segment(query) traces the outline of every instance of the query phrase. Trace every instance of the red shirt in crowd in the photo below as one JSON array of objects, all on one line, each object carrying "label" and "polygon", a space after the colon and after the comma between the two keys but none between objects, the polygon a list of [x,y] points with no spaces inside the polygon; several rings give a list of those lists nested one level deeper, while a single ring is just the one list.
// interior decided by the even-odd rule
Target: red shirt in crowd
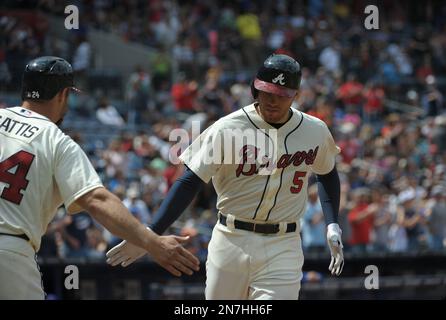
[{"label": "red shirt in crowd", "polygon": [[163,173],[163,176],[166,181],[167,185],[167,191],[170,190],[170,189],[177,179],[183,174],[184,170],[182,166],[169,166],[168,169],[167,167]]},{"label": "red shirt in crowd", "polygon": [[360,145],[356,139],[349,139],[345,140],[341,140],[338,144],[339,148],[341,149],[341,153],[342,161],[347,164],[351,164],[351,163],[357,156],[360,149]]},{"label": "red shirt in crowd", "polygon": [[351,227],[352,235],[350,241],[350,245],[364,244],[368,244],[370,241],[370,236],[373,226],[373,215],[370,215],[363,219],[358,221],[358,216],[363,213],[364,210],[368,207],[368,203],[363,202],[357,205],[349,212],[348,217]]},{"label": "red shirt in crowd", "polygon": [[376,113],[381,112],[383,108],[384,90],[381,88],[374,88],[367,90],[364,95],[366,102],[364,108],[364,110],[368,113]]},{"label": "red shirt in crowd", "polygon": [[356,81],[350,81],[345,83],[339,88],[338,93],[338,97],[342,100],[345,105],[357,105],[361,103],[362,99],[362,95],[363,85],[360,83]]},{"label": "red shirt in crowd", "polygon": [[190,111],[194,110],[194,106],[197,93],[196,88],[192,87],[189,83],[177,83],[172,86],[171,93],[174,102],[175,108],[179,111]]}]

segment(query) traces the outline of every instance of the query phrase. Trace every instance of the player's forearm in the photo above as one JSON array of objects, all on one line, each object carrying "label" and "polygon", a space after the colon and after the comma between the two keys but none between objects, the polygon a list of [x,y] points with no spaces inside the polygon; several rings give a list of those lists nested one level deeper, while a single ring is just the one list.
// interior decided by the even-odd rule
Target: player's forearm
[{"label": "player's forearm", "polygon": [[183,175],[172,186],[154,218],[150,228],[159,235],[164,233],[167,229],[183,212],[190,204],[195,196],[203,186],[204,182],[188,168]]},{"label": "player's forearm", "polygon": [[89,212],[92,216],[94,218],[108,230],[117,237],[124,239],[150,252],[156,244],[157,239],[157,235],[143,225],[131,214],[117,197],[110,192],[103,188],[99,188],[92,191],[86,197],[82,197],[81,204],[85,210]]},{"label": "player's forearm", "polygon": [[338,218],[340,199],[340,182],[338,172],[335,166],[332,171],[325,175],[317,175],[318,191],[319,196],[326,224],[327,225],[334,223],[338,223]]}]

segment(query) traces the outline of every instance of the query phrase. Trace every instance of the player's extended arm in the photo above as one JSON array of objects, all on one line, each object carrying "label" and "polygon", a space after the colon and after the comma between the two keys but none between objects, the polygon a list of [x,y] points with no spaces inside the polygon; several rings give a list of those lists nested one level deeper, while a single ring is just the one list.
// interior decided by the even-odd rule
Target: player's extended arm
[{"label": "player's extended arm", "polygon": [[125,239],[149,252],[156,262],[174,275],[179,276],[183,273],[192,274],[194,270],[198,270],[200,261],[180,244],[188,239],[184,237],[168,236],[161,237],[142,224],[131,214],[117,197],[105,188],[97,188],[78,198],[77,203],[93,217],[112,233],[118,237]]},{"label": "player's extended arm", "polygon": [[[156,233],[161,234],[176,220],[189,205],[195,196],[203,186],[204,183],[194,172],[187,168],[185,172],[172,186],[154,218],[151,228]],[[125,240],[107,252],[107,263],[108,263],[114,266],[120,264],[124,267],[128,266],[136,260],[144,255],[146,253],[138,246],[136,246],[126,241]]]},{"label": "player's extended arm", "polygon": [[318,191],[321,204],[327,228],[327,239],[331,254],[331,262],[329,266],[329,269],[333,275],[340,275],[342,271],[344,263],[343,252],[343,246],[341,237],[342,232],[338,224],[338,218],[340,199],[340,182],[337,170],[335,165],[332,171],[325,175],[317,175]]}]

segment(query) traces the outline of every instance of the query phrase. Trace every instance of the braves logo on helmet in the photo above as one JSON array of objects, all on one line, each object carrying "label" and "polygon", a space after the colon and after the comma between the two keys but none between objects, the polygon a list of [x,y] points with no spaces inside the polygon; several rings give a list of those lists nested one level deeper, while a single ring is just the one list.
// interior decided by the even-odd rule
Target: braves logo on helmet
[{"label": "braves logo on helmet", "polygon": [[280,85],[285,85],[284,79],[285,80],[283,73],[280,73],[278,76],[273,79],[272,80],[273,83],[275,83],[279,82]]}]

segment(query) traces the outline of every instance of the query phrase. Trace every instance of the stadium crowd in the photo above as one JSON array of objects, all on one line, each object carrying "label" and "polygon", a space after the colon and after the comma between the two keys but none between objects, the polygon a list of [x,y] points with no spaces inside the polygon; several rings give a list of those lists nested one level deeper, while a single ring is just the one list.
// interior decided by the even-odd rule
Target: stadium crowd
[{"label": "stadium crowd", "polygon": [[[103,95],[88,94],[71,97],[71,112],[64,128],[86,151],[107,187],[122,199],[131,212],[143,223],[149,224],[168,189],[183,170],[182,166],[170,164],[169,157],[173,143],[168,136],[174,128],[191,129],[192,123],[199,122],[202,130],[220,117],[251,103],[250,82],[259,64],[270,52],[285,53],[297,59],[303,67],[301,89],[293,107],[324,120],[330,128],[341,151],[338,162],[342,188],[340,222],[346,251],[356,254],[376,252],[420,252],[424,250],[446,250],[446,106],[443,93],[446,86],[446,6],[438,3],[426,15],[416,5],[381,1],[380,30],[366,30],[362,25],[364,1],[311,1],[305,6],[303,1],[208,1],[117,1],[86,0],[78,2],[85,28],[72,35],[75,40],[68,47],[45,35],[46,24],[41,18],[27,24],[16,17],[0,16],[1,47],[0,52],[0,89],[17,90],[23,64],[36,55],[53,54],[69,58],[81,78],[90,67],[92,54],[88,40],[88,28],[98,28],[118,35],[125,41],[139,42],[159,51],[149,71],[137,66],[126,82],[122,101],[112,101]],[[67,217],[61,208],[56,219],[50,224],[40,252],[40,256],[103,258],[106,250],[120,241],[101,229],[85,213]],[[211,231],[216,219],[214,191],[211,184],[202,190],[191,206],[172,227],[171,232],[194,235],[190,248],[204,260]],[[318,253],[326,252],[325,226],[313,177],[310,178],[308,207],[301,221],[304,251]],[[38,5],[59,14],[64,8],[41,0]],[[86,132],[74,125],[74,118],[92,126]],[[94,134],[98,127],[107,128],[111,134],[105,136]],[[175,61],[177,72],[172,72]]]}]

